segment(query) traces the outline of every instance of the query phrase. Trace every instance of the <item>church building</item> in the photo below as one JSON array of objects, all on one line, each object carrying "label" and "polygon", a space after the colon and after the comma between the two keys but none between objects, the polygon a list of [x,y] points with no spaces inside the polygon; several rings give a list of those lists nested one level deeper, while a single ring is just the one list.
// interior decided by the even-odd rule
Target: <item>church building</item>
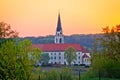
[{"label": "church building", "polygon": [[64,41],[64,37],[62,27],[60,15],[60,12],[58,15],[58,20],[57,24],[56,33],[54,37],[54,43],[50,44],[34,44],[33,46],[40,48],[42,50],[43,54],[46,53],[48,53],[50,58],[49,63],[50,64],[60,64],[65,65],[63,64],[68,64],[65,57],[64,53],[67,48],[71,46],[72,47],[76,50],[77,57],[76,60],[72,61],[72,64],[76,64],[79,65],[83,64],[86,65],[90,65],[91,61],[90,63],[90,57],[91,57],[89,52],[83,47],[78,44],[74,43],[75,44],[66,44]]}]

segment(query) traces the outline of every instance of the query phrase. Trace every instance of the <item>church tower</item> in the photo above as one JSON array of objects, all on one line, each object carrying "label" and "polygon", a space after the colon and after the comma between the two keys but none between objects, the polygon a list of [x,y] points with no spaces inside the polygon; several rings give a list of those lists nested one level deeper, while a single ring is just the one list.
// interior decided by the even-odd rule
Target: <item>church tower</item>
[{"label": "church tower", "polygon": [[60,17],[60,12],[58,15],[58,20],[57,24],[56,33],[54,40],[55,45],[56,44],[59,44],[64,43],[64,38],[62,30],[61,20]]}]

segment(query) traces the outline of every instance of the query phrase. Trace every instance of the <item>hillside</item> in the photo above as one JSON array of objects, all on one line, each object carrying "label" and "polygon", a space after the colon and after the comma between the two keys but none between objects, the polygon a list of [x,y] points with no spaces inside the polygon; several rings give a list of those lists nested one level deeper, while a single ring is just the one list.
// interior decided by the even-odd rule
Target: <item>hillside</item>
[{"label": "hillside", "polygon": [[[89,35],[81,34],[73,34],[75,35],[65,36],[64,35],[65,43],[75,43],[80,44],[80,45],[85,47],[88,48],[93,48],[93,45],[95,37],[96,35],[96,39],[97,38],[101,36],[101,34],[87,34]],[[27,39],[31,40],[33,44],[43,44],[54,43],[54,36],[52,35],[48,35],[50,36],[46,36],[42,37],[44,36],[40,37],[30,37],[20,38],[21,40],[26,39]]]}]

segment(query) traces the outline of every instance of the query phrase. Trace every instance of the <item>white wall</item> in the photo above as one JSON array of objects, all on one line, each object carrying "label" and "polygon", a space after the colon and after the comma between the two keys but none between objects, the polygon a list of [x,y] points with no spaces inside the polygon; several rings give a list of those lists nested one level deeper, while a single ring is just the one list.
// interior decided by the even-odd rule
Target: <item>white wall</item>
[{"label": "white wall", "polygon": [[[56,64],[54,63],[62,64],[66,63],[67,65],[67,62],[64,56],[64,52],[46,52],[44,53],[49,53],[50,58],[49,63],[51,63]],[[82,64],[82,60],[83,60],[83,63],[86,64],[90,64],[90,62],[87,58],[87,61],[86,59],[82,59],[82,56],[84,53],[80,52],[76,52],[77,55],[77,59],[72,62],[72,64],[78,64],[78,65]]]}]

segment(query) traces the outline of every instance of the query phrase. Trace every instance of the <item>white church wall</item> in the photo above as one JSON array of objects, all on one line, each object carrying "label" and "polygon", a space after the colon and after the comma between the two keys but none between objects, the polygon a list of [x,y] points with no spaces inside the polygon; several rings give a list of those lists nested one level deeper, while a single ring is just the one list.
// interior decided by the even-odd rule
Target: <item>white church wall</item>
[{"label": "white church wall", "polygon": [[[50,58],[49,63],[52,64],[56,64],[54,63],[59,64],[65,64],[66,63],[67,65],[67,62],[64,55],[64,52],[45,52],[43,53],[48,53]],[[90,65],[90,60],[87,58],[82,59],[82,57],[84,53],[80,52],[82,51],[77,51],[79,52],[76,52],[77,56],[76,60],[72,61],[72,64],[79,64],[77,65],[83,64]],[[87,54],[89,54],[88,52]],[[82,62],[82,60],[83,60],[83,61]]]}]

